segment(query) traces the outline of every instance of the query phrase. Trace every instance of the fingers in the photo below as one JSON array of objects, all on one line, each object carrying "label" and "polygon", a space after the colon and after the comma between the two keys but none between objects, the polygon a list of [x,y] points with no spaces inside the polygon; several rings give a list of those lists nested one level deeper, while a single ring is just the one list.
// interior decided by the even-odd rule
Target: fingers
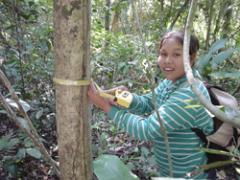
[{"label": "fingers", "polygon": [[124,91],[128,91],[128,88],[126,86],[122,86],[122,85],[118,87],[118,89]]}]

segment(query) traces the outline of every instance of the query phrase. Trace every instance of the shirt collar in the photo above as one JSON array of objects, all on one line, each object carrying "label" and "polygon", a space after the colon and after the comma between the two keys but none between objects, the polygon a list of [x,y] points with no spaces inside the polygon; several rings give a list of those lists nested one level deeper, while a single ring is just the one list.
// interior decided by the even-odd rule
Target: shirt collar
[{"label": "shirt collar", "polygon": [[[174,82],[171,80],[167,80],[169,86],[171,87],[175,87],[175,88],[180,86],[182,83],[187,82],[187,78],[185,74],[184,76],[183,76]],[[201,79],[201,77],[199,73],[196,69],[191,70],[193,71],[194,78],[195,77]]]}]

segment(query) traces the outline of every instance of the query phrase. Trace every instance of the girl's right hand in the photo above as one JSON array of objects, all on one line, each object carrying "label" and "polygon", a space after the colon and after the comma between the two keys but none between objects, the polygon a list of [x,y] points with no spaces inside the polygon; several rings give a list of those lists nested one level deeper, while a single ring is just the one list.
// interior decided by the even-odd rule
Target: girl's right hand
[{"label": "girl's right hand", "polygon": [[[118,91],[128,91],[128,88],[122,85],[120,86],[118,86],[108,90],[104,90],[105,93],[111,94],[115,96],[115,92]],[[109,99],[109,103],[112,105],[118,106],[117,102],[111,99]]]},{"label": "girl's right hand", "polygon": [[101,109],[105,112],[108,113],[110,110],[111,106],[110,102],[106,99],[100,96],[96,89],[95,88],[92,82],[89,86],[88,91],[88,95],[90,102],[94,104],[97,107]]}]

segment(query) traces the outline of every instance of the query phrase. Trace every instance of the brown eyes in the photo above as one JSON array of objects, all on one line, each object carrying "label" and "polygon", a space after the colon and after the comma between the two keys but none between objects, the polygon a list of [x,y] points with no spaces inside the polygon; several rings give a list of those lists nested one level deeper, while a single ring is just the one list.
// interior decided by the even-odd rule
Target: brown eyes
[{"label": "brown eyes", "polygon": [[[163,57],[167,57],[169,55],[166,53],[161,53],[160,51],[159,56]],[[171,56],[176,57],[180,57],[181,55],[181,53],[175,53]]]},{"label": "brown eyes", "polygon": [[165,53],[160,53],[159,55],[163,57],[166,57],[168,55]]}]

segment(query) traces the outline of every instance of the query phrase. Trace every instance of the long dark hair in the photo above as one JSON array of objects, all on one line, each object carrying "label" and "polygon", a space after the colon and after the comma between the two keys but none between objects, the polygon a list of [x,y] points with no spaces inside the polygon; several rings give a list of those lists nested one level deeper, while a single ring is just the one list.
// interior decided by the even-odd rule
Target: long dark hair
[{"label": "long dark hair", "polygon": [[[179,43],[183,45],[184,37],[184,31],[182,30],[179,30],[175,31],[170,31],[165,34],[162,38],[160,42],[160,44],[159,48],[160,50],[163,45],[165,41],[166,40],[170,38],[176,39]],[[191,35],[190,37],[190,41],[189,54],[191,55],[195,55],[199,49],[199,42],[198,38],[194,35]]]}]

